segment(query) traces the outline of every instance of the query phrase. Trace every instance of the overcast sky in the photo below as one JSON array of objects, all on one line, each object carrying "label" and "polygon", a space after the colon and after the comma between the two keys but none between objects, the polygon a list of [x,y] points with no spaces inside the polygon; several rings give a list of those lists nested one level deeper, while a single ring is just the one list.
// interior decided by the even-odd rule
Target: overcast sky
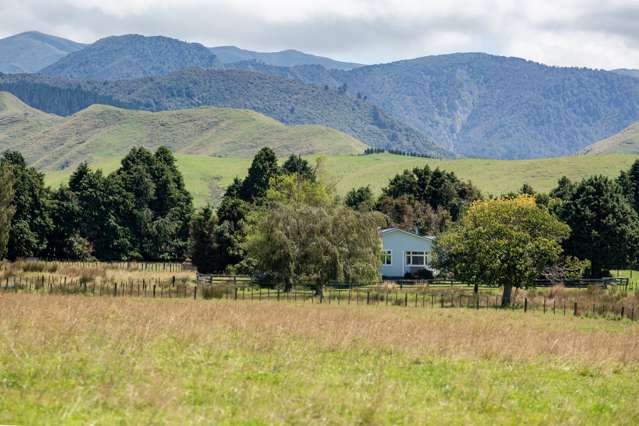
[{"label": "overcast sky", "polygon": [[149,35],[164,35],[208,45],[235,45],[249,49],[269,51],[293,48],[348,61],[375,63],[442,53],[477,51],[525,58],[553,65],[585,66],[596,68],[639,68],[639,0],[315,0],[0,0],[0,37],[30,30],[36,30],[85,42],[91,42],[108,35],[134,33]]}]

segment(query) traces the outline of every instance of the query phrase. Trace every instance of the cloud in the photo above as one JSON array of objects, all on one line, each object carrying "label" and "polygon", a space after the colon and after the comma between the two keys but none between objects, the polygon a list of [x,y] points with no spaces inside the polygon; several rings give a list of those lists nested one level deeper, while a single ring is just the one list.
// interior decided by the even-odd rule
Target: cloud
[{"label": "cloud", "polygon": [[292,48],[335,57],[339,59],[367,63],[383,62],[426,55],[464,51],[484,51],[488,53],[522,57],[553,65],[586,66],[600,68],[639,67],[639,6],[635,0],[555,0],[551,1],[529,0],[442,0],[430,2],[417,0],[226,0],[0,0],[0,37],[32,29],[87,42],[109,35],[131,33],[151,35],[162,34],[211,46],[232,44],[255,50],[276,50]]}]

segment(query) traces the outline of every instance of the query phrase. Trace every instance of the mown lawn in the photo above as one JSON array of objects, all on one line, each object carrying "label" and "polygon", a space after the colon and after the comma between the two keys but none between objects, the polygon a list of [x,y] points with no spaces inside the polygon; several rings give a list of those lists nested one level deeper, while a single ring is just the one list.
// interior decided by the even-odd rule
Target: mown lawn
[{"label": "mown lawn", "polygon": [[379,306],[311,305],[218,301],[115,299],[77,296],[3,295],[0,299],[0,424],[443,424],[637,424],[639,420],[639,325],[634,323],[485,310],[429,310]]}]

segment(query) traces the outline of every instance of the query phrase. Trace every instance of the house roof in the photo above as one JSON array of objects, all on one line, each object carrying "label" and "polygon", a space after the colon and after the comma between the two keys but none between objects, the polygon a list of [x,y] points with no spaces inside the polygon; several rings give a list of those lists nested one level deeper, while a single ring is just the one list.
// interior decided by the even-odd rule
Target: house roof
[{"label": "house roof", "polygon": [[380,231],[380,235],[384,235],[385,234],[394,232],[398,232],[417,238],[424,240],[431,241],[433,241],[437,238],[433,236],[421,236],[415,233],[410,232],[397,228],[392,227],[394,228],[389,228],[383,229]]}]

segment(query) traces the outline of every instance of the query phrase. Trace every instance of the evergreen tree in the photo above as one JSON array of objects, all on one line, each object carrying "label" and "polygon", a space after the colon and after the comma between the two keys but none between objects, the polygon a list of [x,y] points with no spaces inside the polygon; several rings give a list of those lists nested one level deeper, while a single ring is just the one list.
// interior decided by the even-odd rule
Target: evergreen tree
[{"label": "evergreen tree", "polygon": [[284,163],[282,166],[282,170],[284,174],[293,175],[297,175],[305,179],[314,181],[316,178],[315,172],[308,162],[299,155],[291,155]]},{"label": "evergreen tree", "polygon": [[629,201],[637,212],[639,213],[639,160],[636,160],[631,167],[627,172],[622,172],[618,180],[621,186],[624,193]]},{"label": "evergreen tree", "polygon": [[344,201],[346,206],[354,210],[365,211],[369,211],[374,209],[375,203],[372,191],[369,186],[353,189],[347,194]]},{"label": "evergreen tree", "polygon": [[15,259],[19,257],[27,257],[40,256],[46,248],[48,234],[52,228],[52,224],[48,209],[49,193],[44,184],[44,175],[31,167],[27,167],[26,162],[20,152],[6,151],[0,161],[0,166],[8,169],[13,176],[14,190],[13,204],[15,211],[11,223],[11,228],[9,232],[8,251],[7,255],[9,259]]},{"label": "evergreen tree", "polygon": [[624,267],[632,263],[636,262],[639,244],[639,219],[637,213],[630,205],[617,182],[602,176],[596,176],[584,180],[577,186],[568,200],[563,203],[559,213],[560,218],[572,228],[572,234],[565,244],[567,254],[591,261],[593,277],[598,278],[602,276],[602,271],[607,268]]},{"label": "evergreen tree", "polygon": [[13,205],[14,193],[14,179],[9,167],[0,164],[0,260],[6,256],[11,227],[11,224],[15,209]]},{"label": "evergreen tree", "polygon": [[260,150],[255,156],[249,169],[247,177],[244,179],[240,193],[241,198],[246,201],[253,202],[258,202],[265,197],[268,190],[271,179],[279,175],[280,171],[275,154],[270,148],[266,147]]},{"label": "evergreen tree", "polygon": [[215,240],[215,234],[217,223],[217,219],[211,207],[207,206],[194,216],[190,229],[191,243],[190,252],[191,260],[199,272],[209,274],[222,271],[218,256],[219,252],[217,244]]}]

